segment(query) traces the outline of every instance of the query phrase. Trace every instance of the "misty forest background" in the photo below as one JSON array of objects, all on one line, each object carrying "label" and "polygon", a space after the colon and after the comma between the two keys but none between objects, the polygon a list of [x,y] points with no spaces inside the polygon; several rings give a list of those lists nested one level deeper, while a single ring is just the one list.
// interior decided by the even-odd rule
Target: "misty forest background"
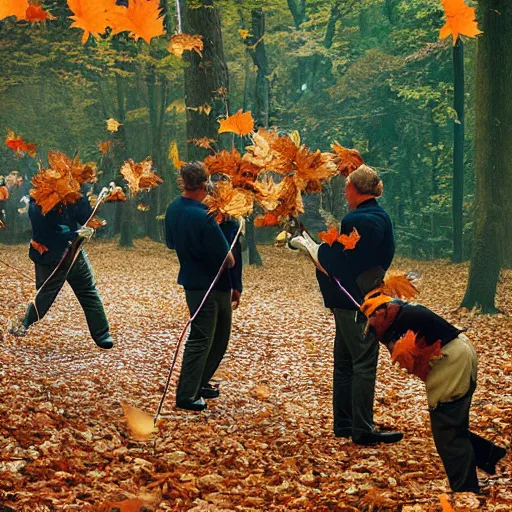
[{"label": "misty forest background", "polygon": [[[463,304],[492,312],[500,269],[512,266],[511,220],[512,164],[512,49],[506,35],[512,33],[512,6],[500,0],[473,1],[482,35],[453,44],[451,39],[438,40],[444,17],[440,0],[219,0],[179,1],[184,32],[205,36],[204,58],[188,51],[181,60],[167,51],[168,37],[155,38],[150,45],[124,36],[81,43],[81,31],[68,28],[70,12],[64,0],[44,0],[43,5],[58,19],[33,26],[8,19],[0,21],[0,134],[11,130],[38,145],[38,158],[20,157],[3,143],[0,147],[0,175],[18,171],[25,180],[5,204],[7,231],[0,232],[2,245],[30,241],[30,224],[20,199],[28,193],[31,179],[49,149],[59,150],[72,157],[78,151],[81,161],[95,161],[102,172],[97,189],[113,180],[121,184],[119,169],[128,156],[138,162],[149,155],[164,184],[137,201],[105,205],[99,215],[109,223],[96,234],[100,238],[119,238],[120,245],[131,246],[134,239],[146,237],[163,242],[163,215],[169,202],[179,193],[169,148],[176,142],[181,160],[202,159],[210,153],[189,141],[207,136],[217,141],[216,149],[233,145],[231,135],[217,136],[218,118],[241,109],[252,112],[258,126],[276,126],[281,133],[297,130],[307,147],[327,151],[336,139],[345,147],[358,149],[367,163],[379,171],[386,187],[381,203],[391,215],[395,229],[398,255],[418,259],[471,260],[470,282]],[[346,211],[343,177],[336,177],[320,194],[307,197],[303,221],[313,233],[325,228],[326,212],[339,220]],[[255,243],[270,243],[277,232],[274,228],[253,228],[249,222],[247,237],[251,262],[259,262]],[[177,29],[177,4],[171,0],[161,0],[168,35]],[[116,133],[107,131],[106,119],[113,118],[123,124]],[[111,150],[104,155],[97,144],[111,140]],[[148,212],[136,208],[139,203],[149,206]],[[211,106],[211,113],[197,107]]]}]

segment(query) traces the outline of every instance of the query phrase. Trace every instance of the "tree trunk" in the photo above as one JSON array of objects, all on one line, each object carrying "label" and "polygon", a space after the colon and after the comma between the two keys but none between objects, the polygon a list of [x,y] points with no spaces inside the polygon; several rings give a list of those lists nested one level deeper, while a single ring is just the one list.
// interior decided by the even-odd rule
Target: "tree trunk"
[{"label": "tree trunk", "polygon": [[454,109],[457,115],[454,125],[453,169],[452,204],[453,238],[453,245],[452,262],[461,262],[463,258],[463,207],[464,163],[464,51],[463,42],[459,36],[453,50],[454,101]]},{"label": "tree trunk", "polygon": [[477,96],[475,142],[476,162],[476,222],[467,290],[462,303],[463,307],[472,308],[478,305],[483,313],[496,313],[495,296],[501,267],[504,260],[504,242],[510,235],[510,223],[512,219],[512,205],[510,199],[512,191],[512,122],[512,89],[509,84],[512,74],[512,49],[509,36],[512,32],[512,4],[507,0],[480,0],[480,28],[483,32],[478,41],[477,62]]},{"label": "tree trunk", "polygon": [[306,0],[287,0],[288,6],[293,17],[296,29],[298,29],[302,23],[306,18]]},{"label": "tree trunk", "polygon": [[[203,58],[194,52],[188,52],[187,58],[190,64],[185,70],[185,98],[187,109],[187,140],[198,139],[204,137],[219,139],[217,118],[227,114],[228,71],[224,56],[222,36],[219,12],[215,6],[213,0],[201,0],[198,7],[187,8],[185,2],[181,0],[184,17],[185,33],[202,35],[204,43]],[[188,149],[188,160],[202,159],[207,155],[208,151],[189,144]],[[209,115],[192,109],[196,109],[205,105],[213,107]]]}]

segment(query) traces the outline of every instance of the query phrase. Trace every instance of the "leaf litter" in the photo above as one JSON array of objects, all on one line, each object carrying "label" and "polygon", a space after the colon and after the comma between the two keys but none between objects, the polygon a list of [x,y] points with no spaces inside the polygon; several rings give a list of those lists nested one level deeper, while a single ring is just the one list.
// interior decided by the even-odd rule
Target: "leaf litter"
[{"label": "leaf litter", "polygon": [[[183,292],[175,282],[178,266],[176,257],[161,244],[138,240],[136,249],[119,249],[113,243],[93,242],[88,248],[117,347],[102,353],[90,339],[80,307],[67,284],[45,319],[20,340],[7,334],[8,320],[21,314],[34,293],[31,283],[21,279],[10,269],[1,266],[0,355],[0,509],[22,511],[57,511],[274,510],[438,512],[449,505],[457,512],[473,510],[504,511],[512,508],[511,457],[507,455],[495,476],[480,475],[483,494],[451,494],[431,436],[423,383],[390,364],[389,356],[381,350],[376,391],[375,420],[378,425],[403,429],[405,437],[401,443],[379,447],[359,447],[332,435],[331,397],[333,318],[323,306],[310,262],[300,255],[270,247],[260,247],[265,266],[245,268],[245,289],[239,309],[235,313],[229,350],[215,378],[220,381],[221,397],[211,401],[205,413],[196,414],[174,409],[174,391],[177,372],[156,431],[148,442],[134,439],[123,416],[123,403],[147,413],[147,420],[156,410],[176,341],[188,317]],[[512,430],[512,374],[510,367],[512,320],[507,315],[481,316],[456,309],[465,291],[467,265],[396,260],[395,271],[419,270],[423,276],[419,301],[458,325],[467,327],[479,355],[479,377],[471,414],[472,429],[509,448]],[[31,274],[25,246],[0,246],[3,258]],[[512,312],[512,271],[504,271],[498,288],[497,306]]]}]

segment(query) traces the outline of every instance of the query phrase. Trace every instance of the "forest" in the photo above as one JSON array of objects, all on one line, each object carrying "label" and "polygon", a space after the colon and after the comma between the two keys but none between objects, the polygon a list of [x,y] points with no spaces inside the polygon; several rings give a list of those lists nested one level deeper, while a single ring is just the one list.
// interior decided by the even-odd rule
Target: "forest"
[{"label": "forest", "polygon": [[[379,422],[411,430],[404,447],[357,451],[352,444],[337,445],[330,432],[333,316],[323,307],[311,264],[305,258],[273,245],[292,213],[318,240],[349,211],[344,192],[348,174],[363,162],[377,171],[385,187],[379,202],[392,219],[396,251],[392,269],[421,274],[420,302],[452,322],[467,328],[481,361],[471,420],[499,444],[511,447],[512,234],[512,3],[501,0],[0,0],[0,418],[0,505],[0,511],[107,510],[254,510],[425,511],[508,510],[512,503],[510,456],[482,494],[450,495],[433,443],[420,385],[391,366],[380,350],[375,409]],[[232,338],[219,378],[230,397],[198,421],[179,412],[165,415],[152,443],[129,440],[120,405],[127,400],[143,410],[155,409],[180,331],[189,316],[177,279],[179,261],[165,246],[165,216],[168,205],[181,194],[179,168],[192,161],[204,161],[210,173],[230,175],[234,192],[247,186],[248,173],[255,172],[254,201],[235,216],[244,216],[244,288],[240,309],[234,312]],[[28,204],[38,177],[78,163],[81,172],[94,174],[82,191],[93,206],[102,188],[114,182],[124,200],[102,204],[88,249],[117,344],[117,359],[94,355],[89,341],[78,342],[88,330],[79,306],[65,287],[47,316],[21,342],[7,334],[14,318],[23,314],[34,293],[33,266],[27,255],[32,233]],[[301,154],[313,170],[289,204],[272,195],[273,186],[299,175]],[[133,183],[136,172],[148,172],[151,184]],[[279,153],[279,143],[295,156]]]}]

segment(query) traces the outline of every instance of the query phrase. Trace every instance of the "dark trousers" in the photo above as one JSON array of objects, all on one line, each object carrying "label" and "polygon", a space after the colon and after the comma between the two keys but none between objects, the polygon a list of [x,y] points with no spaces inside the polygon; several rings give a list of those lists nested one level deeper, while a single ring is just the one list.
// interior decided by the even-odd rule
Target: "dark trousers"
[{"label": "dark trousers", "polygon": [[442,403],[430,411],[431,426],[436,448],[442,460],[452,490],[456,492],[466,492],[478,490],[479,485],[476,471],[477,467],[485,470],[493,451],[497,447],[491,442],[469,431],[469,412],[473,393],[476,387],[473,381],[466,396],[452,402]]},{"label": "dark trousers", "polygon": [[[84,311],[91,336],[96,341],[102,341],[109,336],[109,326],[101,299],[98,292],[90,263],[86,253],[82,250],[79,254],[66,279],[59,279],[55,273],[54,276],[37,296],[37,308],[32,302],[29,306],[24,320],[24,324],[26,328],[44,317],[54,302],[66,280],[71,287]],[[36,286],[38,290],[53,272],[57,265],[45,265],[35,264]]]},{"label": "dark trousers", "polygon": [[336,334],[334,344],[333,401],[334,425],[334,431],[351,428],[354,439],[374,430],[373,417],[373,406],[377,364],[379,347],[376,339],[373,335],[364,336],[365,318],[360,315],[356,316],[356,311],[334,309],[336,328]]},{"label": "dark trousers", "polygon": [[[231,330],[232,315],[231,302],[231,293],[212,290],[197,316],[192,323],[190,331],[185,347],[181,371],[177,389],[176,398],[176,403],[195,401],[200,397],[201,388],[205,386],[213,376],[226,352]],[[205,290],[197,291],[185,290],[186,298],[191,317],[195,313],[205,294]]]}]

